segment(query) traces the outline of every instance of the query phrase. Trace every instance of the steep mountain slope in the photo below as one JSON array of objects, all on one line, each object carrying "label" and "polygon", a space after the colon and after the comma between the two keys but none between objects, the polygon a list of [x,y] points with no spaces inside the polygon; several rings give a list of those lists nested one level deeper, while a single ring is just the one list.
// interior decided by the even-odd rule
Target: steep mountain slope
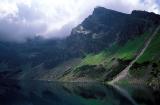
[{"label": "steep mountain slope", "polygon": [[[133,11],[132,14],[123,14],[115,11],[109,10],[107,10],[103,8],[99,8],[94,11],[93,15],[89,16],[85,21],[72,31],[71,37],[74,39],[72,45],[74,42],[75,48],[81,48],[78,50],[84,54],[86,54],[84,52],[92,53],[86,56],[78,66],[69,72],[66,73],[61,79],[61,80],[66,81],[86,81],[90,80],[97,81],[106,81],[111,80],[125,68],[129,65],[132,60],[140,53],[146,44],[146,42],[148,47],[150,40],[156,36],[151,37],[152,33],[159,24],[159,22],[160,16],[153,13],[149,13],[144,11]],[[145,55],[145,51],[144,49],[142,54],[141,52],[141,56],[143,57],[143,52]],[[146,77],[145,82],[150,78]],[[116,21],[115,17],[118,17],[118,21]],[[154,51],[158,53],[158,50]],[[101,21],[104,19],[103,23]],[[157,47],[160,45],[156,45]],[[98,13],[95,12],[98,11]],[[111,22],[111,24],[108,23]],[[97,17],[95,16],[98,15]],[[106,25],[105,23],[106,20]],[[122,23],[120,22],[123,21]],[[119,26],[122,25],[121,27]]]},{"label": "steep mountain slope", "polygon": [[154,34],[153,32],[150,38],[149,36],[149,39],[145,42],[144,46],[140,52],[139,51],[139,55],[138,53],[134,60],[132,60],[129,64],[121,73],[117,75],[117,77],[113,79],[114,80],[109,83],[114,83],[119,81],[124,78],[128,75],[128,72],[133,65],[144,53],[151,42],[152,40],[156,35],[160,29],[160,26],[158,26],[154,32]]},{"label": "steep mountain slope", "polygon": [[[138,37],[133,40],[128,41],[125,45],[121,46],[117,46],[117,45],[112,46],[112,48],[108,49],[105,50],[97,54],[91,54],[85,57],[79,65],[70,72],[68,76],[65,76],[64,80],[68,80],[70,81],[78,79],[80,77],[87,77],[92,79],[95,80],[97,79],[102,81],[106,80],[110,80],[120,72],[128,65],[143,46],[147,37],[148,40],[148,34],[145,34],[140,37]],[[99,71],[99,67],[103,68],[102,75]],[[102,77],[100,78],[96,78],[92,77],[91,73],[97,75],[94,77]],[[98,68],[94,71],[93,73],[93,69],[96,68]],[[76,75],[79,74],[79,76]],[[97,73],[94,72],[96,72],[97,70]]]},{"label": "steep mountain slope", "polygon": [[[159,15],[157,15],[143,11],[133,11],[132,14],[125,14],[103,8],[99,7],[101,8],[96,8],[92,15],[87,18],[84,22],[74,29],[73,30],[71,35],[69,38],[72,46],[71,50],[76,49],[77,52],[85,55],[87,51],[87,53],[93,53],[93,54],[86,57],[82,62],[79,67],[72,71],[79,71],[77,72],[71,72],[69,76],[65,77],[64,79],[71,81],[77,80],[77,79],[85,77],[86,78],[82,80],[85,81],[87,76],[93,80],[98,79],[98,80],[106,80],[110,79],[118,73],[124,68],[126,67],[125,65],[129,64],[129,63],[140,50],[142,47],[145,41],[148,37],[147,36],[159,23]],[[97,68],[97,72],[101,64],[106,66],[103,68],[106,68],[106,72],[102,71],[98,72],[99,74],[95,71],[91,69]],[[116,51],[104,51],[101,53],[94,56],[94,54],[105,49],[114,50]],[[93,74],[97,74],[96,77],[97,78],[95,78],[89,75],[93,73]],[[128,40],[133,41],[131,40],[136,38],[137,36],[138,38],[132,42],[129,42],[128,41]],[[121,47],[119,51],[114,49]],[[95,65],[95,67],[90,66],[92,67],[86,65]],[[105,62],[110,62],[109,67],[107,63]],[[99,76],[104,77],[101,79],[99,77]],[[147,34],[145,37],[143,34]],[[141,37],[140,39],[141,35],[143,35],[142,39]],[[102,75],[101,72],[104,74],[106,75]],[[116,52],[118,54],[113,54]],[[116,67],[111,67],[113,66],[118,66]],[[127,42],[128,42],[129,43],[125,44]],[[125,61],[122,60],[127,60]],[[80,72],[83,71],[82,73]],[[78,76],[76,75],[79,74]]]},{"label": "steep mountain slope", "polygon": [[151,85],[151,86],[156,88],[160,88],[160,81],[159,83],[160,79],[160,52],[159,48],[160,50],[160,31],[153,39],[150,44],[146,50],[143,54],[136,62],[131,68],[129,72],[130,76],[128,80],[133,80],[143,82],[147,82],[147,84]]},{"label": "steep mountain slope", "polygon": [[[110,81],[125,68],[126,68],[131,61],[137,56],[144,46],[144,45],[149,38],[151,38],[151,34],[160,23],[160,15],[143,11],[134,11],[130,14],[121,13],[113,10],[106,9],[102,7],[98,7],[94,10],[93,14],[88,17],[79,25],[72,30],[71,35],[66,38],[62,39],[55,39],[45,40],[39,37],[32,39],[27,40],[25,43],[18,43],[0,42],[0,78],[32,79],[54,80],[71,81]],[[157,56],[158,58],[158,46],[159,40],[155,43],[151,42],[151,48],[145,51],[144,53],[133,66],[130,71],[134,76],[136,71],[132,69],[134,69],[136,64],[138,65],[152,65],[149,63],[145,63],[151,61],[150,56],[154,57]],[[141,66],[137,67],[141,69]],[[146,81],[148,78],[146,76]],[[157,55],[153,54],[157,53]]]},{"label": "steep mountain slope", "polygon": [[[150,36],[148,35],[143,35],[140,37],[138,37],[126,43],[124,46],[118,47],[113,46],[113,48],[112,49],[103,51],[97,54],[95,54],[89,55],[83,59],[81,63],[71,71],[66,73],[61,79],[61,80],[66,81],[93,81],[102,81],[106,82],[106,81],[114,79],[124,68],[126,68],[133,59],[135,55],[139,53],[142,49],[145,44],[145,40],[150,38]],[[129,77],[125,77],[120,81],[117,82],[128,83],[128,82],[135,83],[144,83],[149,85],[157,89],[159,89],[160,83],[159,84],[160,78],[160,73],[159,69],[160,67],[159,48],[160,43],[159,39],[160,33],[159,31],[153,38],[147,48],[139,58],[133,65],[129,70]],[[118,50],[114,50],[118,48]]]}]

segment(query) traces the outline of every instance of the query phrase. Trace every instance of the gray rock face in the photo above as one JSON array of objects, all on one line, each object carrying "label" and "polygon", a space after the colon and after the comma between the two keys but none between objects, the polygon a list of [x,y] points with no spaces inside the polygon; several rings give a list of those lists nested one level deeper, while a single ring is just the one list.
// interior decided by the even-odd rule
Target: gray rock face
[{"label": "gray rock face", "polygon": [[97,52],[111,46],[111,45],[115,43],[119,44],[123,44],[127,41],[145,33],[145,32],[149,32],[150,29],[156,26],[160,23],[160,16],[156,14],[143,11],[134,11],[130,14],[126,14],[111,10],[103,8],[104,7],[97,7],[99,8],[95,8],[95,9],[92,15],[91,15],[87,18],[79,25],[75,28],[73,29],[71,34],[68,38],[69,42],[69,45],[73,47],[71,47],[72,50],[76,50],[76,54],[78,52],[84,53],[82,52]]}]

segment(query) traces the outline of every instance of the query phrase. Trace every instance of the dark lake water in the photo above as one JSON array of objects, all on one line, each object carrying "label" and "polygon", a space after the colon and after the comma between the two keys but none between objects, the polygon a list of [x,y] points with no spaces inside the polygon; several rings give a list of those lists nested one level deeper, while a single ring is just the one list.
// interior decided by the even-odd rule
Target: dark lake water
[{"label": "dark lake water", "polygon": [[55,82],[35,81],[21,81],[1,80],[0,85],[0,105],[160,105],[159,102],[160,94],[158,91],[154,91],[151,89],[147,87],[139,85],[114,86],[98,84],[99,83],[59,83]]}]

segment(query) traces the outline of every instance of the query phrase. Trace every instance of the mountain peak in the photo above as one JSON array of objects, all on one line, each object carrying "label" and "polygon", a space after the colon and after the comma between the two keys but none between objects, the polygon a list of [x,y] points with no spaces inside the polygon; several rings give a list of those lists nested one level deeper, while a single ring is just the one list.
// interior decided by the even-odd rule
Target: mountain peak
[{"label": "mountain peak", "polygon": [[106,11],[107,9],[103,7],[99,7],[99,6],[95,8],[94,7],[94,11]]},{"label": "mountain peak", "polygon": [[121,14],[123,13],[113,10],[102,7],[97,7],[95,8],[94,9],[93,14],[99,14],[112,13],[121,13]]}]

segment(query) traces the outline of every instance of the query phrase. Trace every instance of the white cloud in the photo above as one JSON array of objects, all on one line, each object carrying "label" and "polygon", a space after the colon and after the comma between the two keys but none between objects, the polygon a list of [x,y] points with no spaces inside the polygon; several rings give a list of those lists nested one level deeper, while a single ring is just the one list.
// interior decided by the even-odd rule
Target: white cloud
[{"label": "white cloud", "polygon": [[143,10],[151,12],[154,12],[158,14],[160,13],[160,9],[158,4],[156,0],[108,0],[106,6],[107,7],[111,9],[112,9],[123,12],[128,13],[129,13],[133,10]]},{"label": "white cloud", "polygon": [[[88,15],[92,13],[93,9],[97,6],[103,6],[107,8],[112,9],[126,13],[130,13],[133,10],[137,9],[144,10],[157,13],[160,13],[160,9],[158,3],[154,0],[0,0],[0,21],[3,21],[7,23],[6,27],[14,28],[17,27],[21,27],[17,34],[16,30],[13,32],[9,32],[4,30],[3,26],[0,26],[0,30],[2,30],[3,28],[3,34],[5,34],[5,36],[1,34],[2,32],[0,32],[0,38],[5,38],[6,34],[11,36],[7,36],[7,38],[13,36],[13,34],[11,35],[9,34],[12,33],[16,34],[14,36],[19,37],[21,39],[27,37],[28,32],[27,34],[26,28],[28,30],[33,30],[28,34],[34,34],[28,36],[33,36],[37,34],[39,34],[45,37],[60,37],[68,35],[73,27],[74,27],[87,17]],[[43,27],[44,29],[41,28]]]}]

